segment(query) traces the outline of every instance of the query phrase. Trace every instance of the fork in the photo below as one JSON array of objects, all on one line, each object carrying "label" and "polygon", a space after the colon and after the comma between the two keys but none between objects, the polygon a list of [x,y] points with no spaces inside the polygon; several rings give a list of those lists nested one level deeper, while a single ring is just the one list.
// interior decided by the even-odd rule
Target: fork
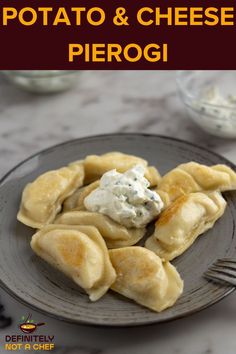
[{"label": "fork", "polygon": [[204,274],[203,276],[208,279],[215,281],[218,281],[225,282],[232,285],[236,287],[236,259],[234,258],[221,258],[223,259],[219,259],[211,266],[209,268]]}]

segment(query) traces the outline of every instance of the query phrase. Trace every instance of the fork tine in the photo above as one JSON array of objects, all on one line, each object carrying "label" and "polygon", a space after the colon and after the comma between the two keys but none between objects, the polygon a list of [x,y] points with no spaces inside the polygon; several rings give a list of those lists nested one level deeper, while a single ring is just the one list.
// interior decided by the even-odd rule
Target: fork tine
[{"label": "fork tine", "polygon": [[209,280],[220,283],[227,283],[224,278],[223,280],[222,277],[219,275],[215,275],[217,274],[210,271],[208,271],[204,273],[204,277]]},{"label": "fork tine", "polygon": [[221,267],[227,269],[231,269],[236,271],[236,263],[229,262],[225,262],[220,260],[216,261],[212,266]]},{"label": "fork tine", "polygon": [[236,259],[234,258],[221,258],[216,261],[217,262],[222,262],[220,261],[228,263],[232,263],[236,264]]},{"label": "fork tine", "polygon": [[222,281],[230,284],[236,286],[236,277],[234,273],[234,276],[230,275],[227,273],[221,271],[211,270],[211,268],[206,272],[205,271],[204,276],[209,279],[214,280]]},{"label": "fork tine", "polygon": [[210,267],[209,270],[214,272],[214,271],[218,273],[219,273],[236,278],[236,270],[228,269],[224,267],[216,266],[214,266],[214,265]]},{"label": "fork tine", "polygon": [[206,271],[203,275],[204,277],[210,280],[217,281],[217,282],[221,281],[222,282],[226,282],[222,279],[220,279],[217,275],[216,276],[214,272],[210,271]]}]

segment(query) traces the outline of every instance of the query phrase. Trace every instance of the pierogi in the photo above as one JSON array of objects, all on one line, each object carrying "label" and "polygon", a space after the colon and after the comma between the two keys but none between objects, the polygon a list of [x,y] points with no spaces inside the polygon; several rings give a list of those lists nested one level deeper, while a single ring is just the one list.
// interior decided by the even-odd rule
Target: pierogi
[{"label": "pierogi", "polygon": [[191,246],[198,236],[214,226],[215,222],[223,215],[226,205],[226,201],[219,192],[215,192],[208,194],[198,192],[182,196],[177,199],[163,212],[158,220],[155,224],[155,230],[153,235],[146,240],[145,247],[151,250],[164,260],[171,260],[180,255]]},{"label": "pierogi", "polygon": [[59,224],[76,225],[92,225],[96,227],[104,239],[106,243],[108,248],[116,248],[120,247],[131,246],[135,244],[145,235],[146,229],[144,228],[128,228],[117,223],[107,216],[99,213],[86,211],[79,211],[76,210],[63,213],[56,218],[55,223]]},{"label": "pierogi", "polygon": [[31,246],[35,253],[50,264],[61,271],[87,292],[91,301],[96,301],[105,294],[115,280],[116,274],[114,269],[110,261],[108,251],[102,237],[96,228],[92,226],[82,226],[60,225],[47,225],[32,236]]},{"label": "pierogi", "polygon": [[121,294],[154,311],[159,312],[171,306],[173,306],[182,293],[183,289],[183,282],[175,267],[168,262],[163,262],[159,257],[149,250],[142,247],[135,246],[133,247],[129,247],[111,250],[109,252],[112,264],[117,274],[117,277],[114,283],[112,284],[111,289]]},{"label": "pierogi", "polygon": [[69,211],[74,209],[79,210],[86,210],[85,206],[84,205],[84,199],[94,190],[99,187],[99,180],[96,181],[86,186],[80,188],[75,191],[71,196],[66,199],[63,205],[63,211]]},{"label": "pierogi", "polygon": [[147,161],[139,157],[118,152],[111,152],[101,155],[90,155],[86,157],[84,161],[85,175],[85,185],[101,178],[104,173],[114,169],[118,172],[123,173],[136,165],[143,165],[146,169],[145,176],[149,181],[152,187],[157,185],[160,181],[161,177],[157,169],[153,166],[148,166]]},{"label": "pierogi", "polygon": [[57,170],[49,171],[41,175],[31,183],[27,184],[23,191],[20,209],[17,215],[17,219],[26,225],[35,228],[41,228],[45,225],[53,222],[56,216],[60,211],[64,200],[72,194],[78,188],[83,184],[84,176],[84,168],[82,163],[78,162],[79,163],[72,163],[66,167],[63,167]]},{"label": "pierogi", "polygon": [[180,165],[163,176],[158,186],[157,192],[161,197],[166,207],[179,197],[183,195],[195,192],[214,191],[218,191],[222,192],[236,189],[236,173],[229,167],[225,165],[215,165],[210,167],[194,162],[191,162]]},{"label": "pierogi", "polygon": [[[143,158],[119,152],[110,152],[102,155],[90,155],[79,161],[74,162],[60,169],[46,172],[27,185],[23,192],[19,211],[17,215],[18,220],[31,227],[40,229],[32,236],[31,247],[37,255],[69,277],[87,293],[91,301],[95,301],[102,297],[109,289],[121,294],[154,311],[159,312],[174,305],[183,292],[183,281],[174,266],[169,262],[183,253],[193,244],[197,237],[213,227],[215,223],[224,213],[227,204],[220,192],[236,189],[236,173],[226,165],[205,166],[195,162],[181,164],[161,177],[156,167],[150,166]],[[135,246],[144,236],[149,224],[154,221],[154,233],[145,241],[145,247]]]}]

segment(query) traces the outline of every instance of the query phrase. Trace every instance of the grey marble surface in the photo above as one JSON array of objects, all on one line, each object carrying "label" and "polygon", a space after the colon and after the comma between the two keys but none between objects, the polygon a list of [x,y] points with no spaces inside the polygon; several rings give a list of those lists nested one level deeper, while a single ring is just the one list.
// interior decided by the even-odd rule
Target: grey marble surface
[{"label": "grey marble surface", "polygon": [[[0,177],[23,159],[36,152],[57,143],[79,137],[97,134],[115,132],[142,132],[166,135],[183,139],[202,145],[223,155],[236,163],[236,140],[226,140],[209,136],[201,130],[186,117],[183,105],[177,94],[175,80],[175,72],[115,71],[82,72],[79,78],[77,86],[72,90],[62,94],[38,96],[21,91],[10,85],[4,78],[0,76]],[[220,303],[200,313],[187,318],[170,323],[142,328],[110,329],[95,328],[72,325],[50,319],[34,311],[32,316],[39,322],[46,322],[44,333],[55,334],[55,343],[58,348],[63,345],[74,347],[70,352],[67,348],[63,353],[94,354],[103,353],[126,354],[236,354],[235,332],[236,328],[236,298],[233,294]],[[1,342],[5,335],[17,332],[16,325],[21,316],[28,313],[29,309],[17,302],[0,289],[0,299],[6,307],[5,313],[13,317],[13,323],[11,327],[0,331],[0,352],[4,352]]]}]

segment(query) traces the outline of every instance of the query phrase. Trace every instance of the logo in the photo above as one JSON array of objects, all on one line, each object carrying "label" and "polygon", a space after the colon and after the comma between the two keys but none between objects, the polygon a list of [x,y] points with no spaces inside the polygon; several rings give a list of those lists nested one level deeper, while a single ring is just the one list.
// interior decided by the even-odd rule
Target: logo
[{"label": "logo", "polygon": [[22,316],[17,326],[18,330],[22,334],[13,334],[5,336],[5,342],[4,349],[8,351],[30,351],[28,350],[35,351],[50,351],[55,349],[54,339],[54,335],[50,335],[38,334],[41,326],[45,326],[47,324],[43,322],[37,322],[32,319],[32,315],[28,313],[28,316]]},{"label": "logo", "polygon": [[46,324],[44,323],[35,323],[34,320],[31,319],[32,315],[30,313],[26,319],[25,318],[23,315],[21,319],[23,322],[19,324],[19,327],[22,332],[25,333],[29,334],[35,332],[39,326],[42,326]]}]

